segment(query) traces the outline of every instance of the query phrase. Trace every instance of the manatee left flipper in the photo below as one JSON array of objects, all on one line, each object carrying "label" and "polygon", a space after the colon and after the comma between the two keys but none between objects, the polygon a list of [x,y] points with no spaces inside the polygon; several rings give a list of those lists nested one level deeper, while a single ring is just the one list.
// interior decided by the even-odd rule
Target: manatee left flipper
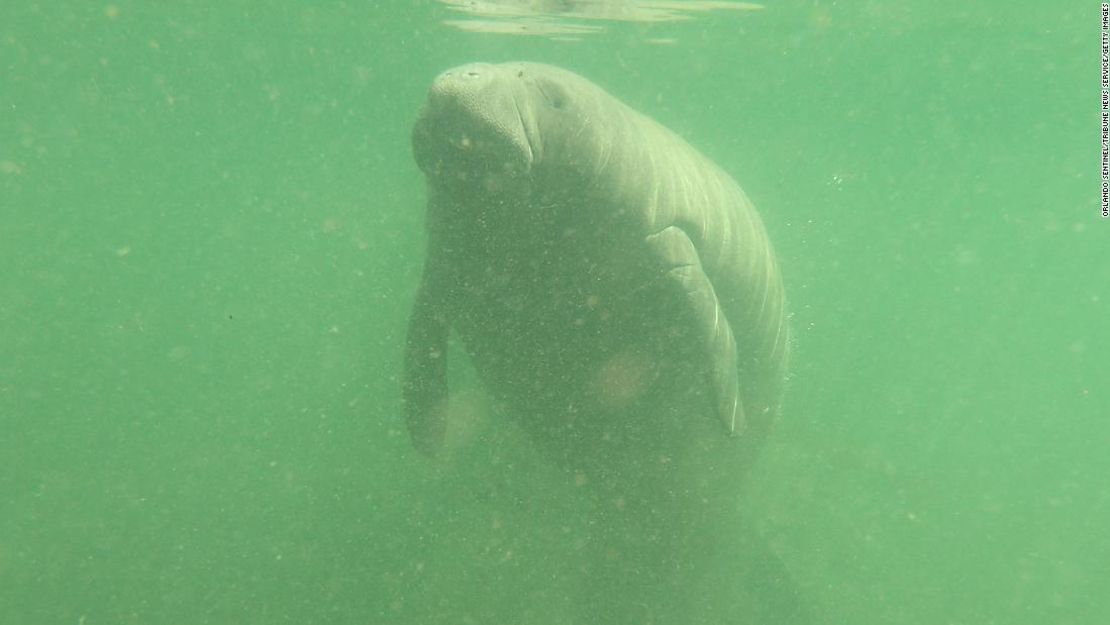
[{"label": "manatee left flipper", "polygon": [[410,318],[404,356],[403,387],[402,391],[403,409],[408,430],[414,446],[421,452],[434,457],[443,447],[446,432],[448,391],[447,368],[447,344],[450,326],[441,296],[432,285],[426,272],[415,300]]},{"label": "manatee left flipper", "polygon": [[676,226],[670,226],[644,239],[651,249],[654,262],[661,263],[665,290],[682,301],[678,302],[685,322],[690,323],[707,367],[706,371],[718,415],[731,435],[741,435],[747,426],[743,402],[739,389],[737,347],[733,333],[710,280],[704,271],[696,247],[683,230]]}]

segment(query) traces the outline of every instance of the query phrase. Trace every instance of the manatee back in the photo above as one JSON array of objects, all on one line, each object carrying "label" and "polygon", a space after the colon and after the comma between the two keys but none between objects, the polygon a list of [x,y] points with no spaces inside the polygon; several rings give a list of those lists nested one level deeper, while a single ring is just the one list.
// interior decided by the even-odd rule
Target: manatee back
[{"label": "manatee back", "polygon": [[585,78],[561,68],[540,64],[511,64],[564,100],[561,114],[541,118],[542,158],[532,175],[549,185],[557,185],[580,198],[586,210],[603,210],[623,215],[617,227],[627,228],[640,238],[675,225],[689,236],[741,346],[740,363],[747,394],[772,415],[778,411],[787,364],[789,337],[784,289],[775,253],[761,218],[745,192],[730,175],[673,131],[629,106]]}]

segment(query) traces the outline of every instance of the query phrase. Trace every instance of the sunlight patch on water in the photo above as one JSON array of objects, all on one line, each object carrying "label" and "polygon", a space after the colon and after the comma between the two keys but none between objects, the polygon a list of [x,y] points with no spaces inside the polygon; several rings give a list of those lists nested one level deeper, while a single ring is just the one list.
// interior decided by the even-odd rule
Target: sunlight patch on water
[{"label": "sunlight patch on water", "polygon": [[[670,22],[695,19],[694,14],[725,11],[744,12],[762,9],[761,4],[727,1],[625,0],[439,0],[449,8],[475,17],[443,20],[444,24],[463,31],[530,36],[544,36],[561,39],[576,39],[578,35],[593,34],[606,31],[603,22]],[[674,41],[664,37],[659,43],[670,44]]]}]

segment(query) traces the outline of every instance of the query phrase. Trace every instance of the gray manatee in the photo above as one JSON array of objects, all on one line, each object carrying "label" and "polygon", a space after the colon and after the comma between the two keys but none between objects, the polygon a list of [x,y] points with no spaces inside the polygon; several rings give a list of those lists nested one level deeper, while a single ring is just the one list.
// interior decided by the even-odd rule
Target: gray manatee
[{"label": "gray manatee", "polygon": [[788,338],[783,287],[773,250],[757,212],[739,186],[717,166],[668,129],[632,109],[582,77],[551,65],[517,63],[464,65],[437,77],[413,131],[414,157],[427,178],[427,259],[411,317],[405,359],[404,404],[407,424],[416,447],[432,454],[442,445],[446,424],[448,329],[456,330],[488,389],[538,438],[549,441],[574,433],[578,439],[606,435],[603,422],[661,393],[675,394],[676,386],[693,387],[709,399],[725,433],[761,438],[777,411],[785,372]]},{"label": "gray manatee", "polygon": [[737,484],[778,411],[786,368],[788,336],[783,287],[773,250],[758,214],[740,187],[716,165],[670,131],[574,73],[548,65],[518,63],[464,65],[436,78],[413,130],[413,154],[427,181],[427,257],[409,323],[403,382],[404,413],[415,447],[433,456],[443,448],[448,418],[448,335],[458,336],[492,398],[558,466],[564,487],[543,483],[544,493],[569,492],[562,500],[585,505],[584,517],[558,522],[580,590],[571,601],[573,619],[553,607],[567,594],[541,591],[526,604],[545,607],[558,622],[641,623],[805,622],[793,584],[778,558],[753,535]]}]

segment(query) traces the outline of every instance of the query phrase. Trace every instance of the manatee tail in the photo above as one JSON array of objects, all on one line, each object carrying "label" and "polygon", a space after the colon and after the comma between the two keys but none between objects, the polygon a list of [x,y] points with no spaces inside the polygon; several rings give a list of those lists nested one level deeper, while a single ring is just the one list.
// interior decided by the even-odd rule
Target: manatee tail
[{"label": "manatee tail", "polygon": [[744,538],[744,557],[739,572],[743,587],[748,589],[751,600],[750,615],[753,623],[788,623],[794,625],[815,625],[819,622],[813,605],[807,600],[790,571],[764,538],[753,529],[746,528],[748,533]]}]

